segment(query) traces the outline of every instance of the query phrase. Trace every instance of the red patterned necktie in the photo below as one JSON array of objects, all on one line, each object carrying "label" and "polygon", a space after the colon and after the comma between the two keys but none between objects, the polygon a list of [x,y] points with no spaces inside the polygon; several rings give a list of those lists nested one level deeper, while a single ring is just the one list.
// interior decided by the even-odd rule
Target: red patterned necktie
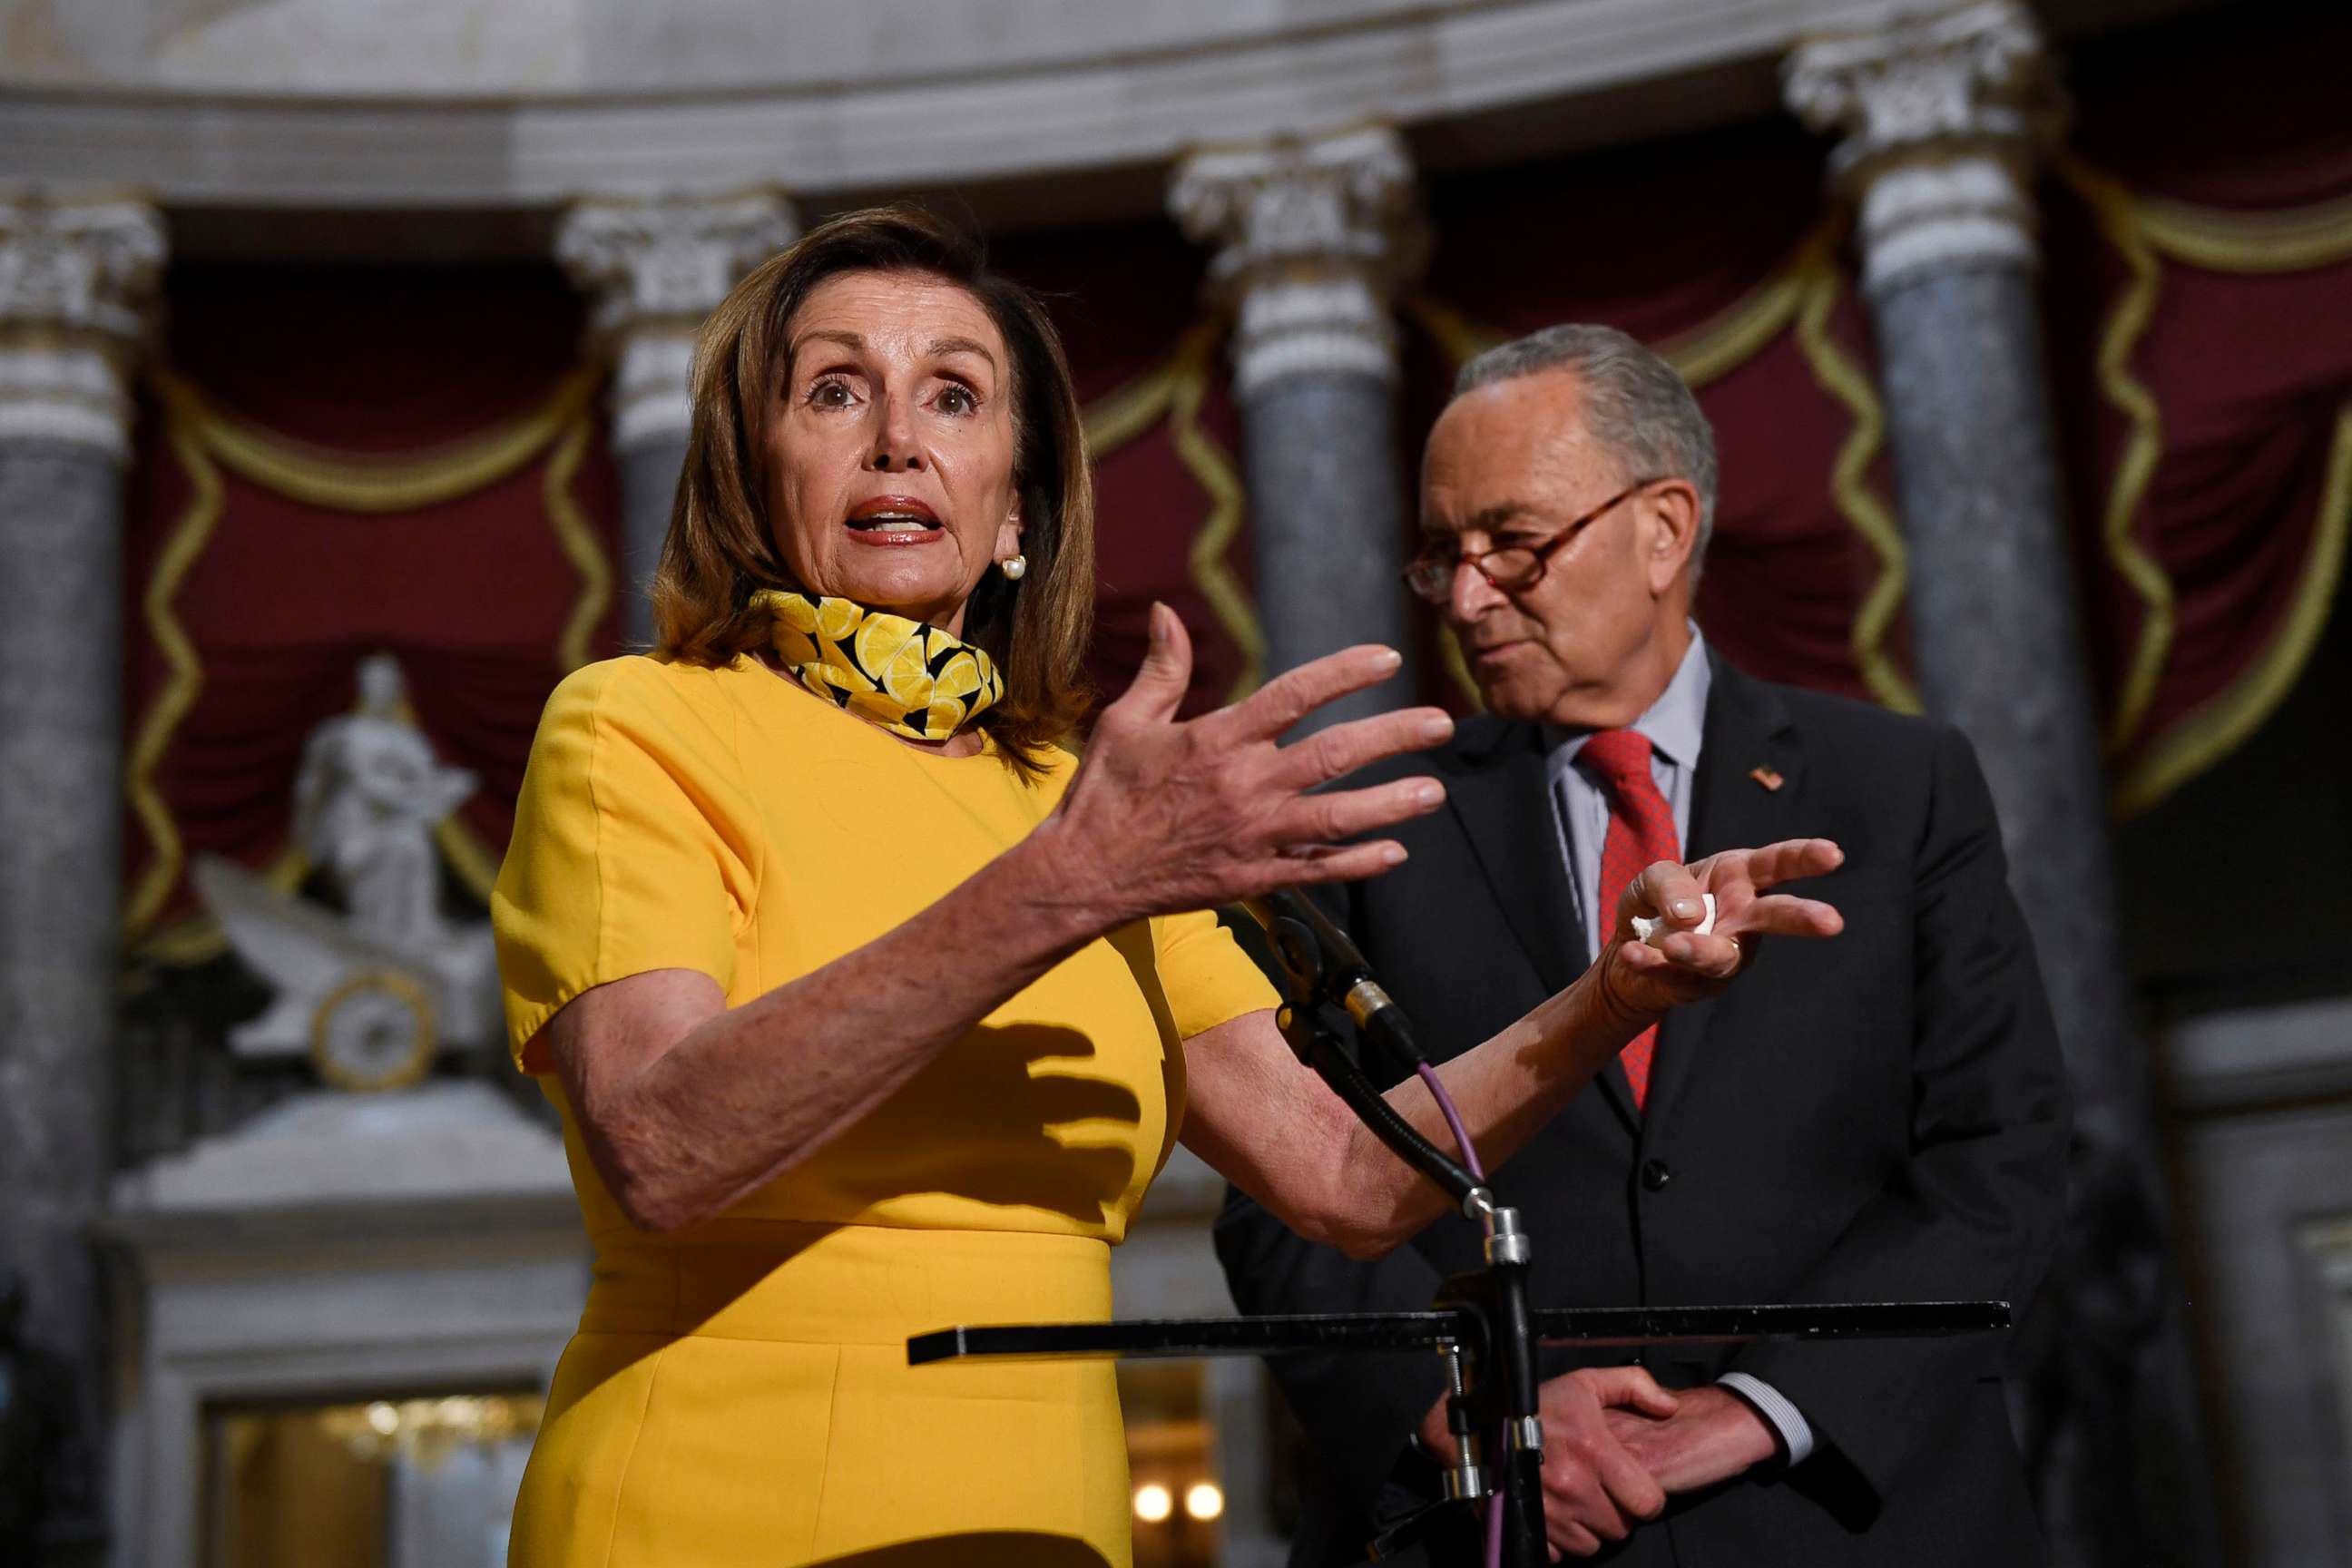
[{"label": "red patterned necktie", "polygon": [[[1655,784],[1651,766],[1652,746],[1647,737],[1633,730],[1612,730],[1592,733],[1576,753],[1575,763],[1594,776],[1608,798],[1611,813],[1600,859],[1599,886],[1591,909],[1605,944],[1623,889],[1648,866],[1659,860],[1679,860],[1681,856],[1672,807]],[[1621,1057],[1638,1111],[1645,1100],[1657,1031],[1654,1024],[1625,1047]]]}]

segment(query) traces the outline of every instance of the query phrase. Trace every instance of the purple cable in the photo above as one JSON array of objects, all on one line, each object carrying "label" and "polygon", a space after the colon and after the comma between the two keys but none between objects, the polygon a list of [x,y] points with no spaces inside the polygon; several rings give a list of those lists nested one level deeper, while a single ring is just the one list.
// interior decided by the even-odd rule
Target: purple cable
[{"label": "purple cable", "polygon": [[[1418,1063],[1415,1071],[1428,1088],[1462,1154],[1464,1163],[1473,1176],[1482,1183],[1486,1179],[1473,1143],[1454,1105],[1431,1064]],[[1507,1468],[1503,1458],[1503,1434],[1497,1434],[1494,1460],[1496,1488],[1487,1500],[1486,1510],[1486,1568],[1500,1568]]]},{"label": "purple cable", "polygon": [[1463,1156],[1464,1162],[1470,1173],[1483,1183],[1486,1177],[1470,1138],[1449,1095],[1431,1065],[1424,1061],[1416,1065],[1416,1072],[1428,1088]]}]

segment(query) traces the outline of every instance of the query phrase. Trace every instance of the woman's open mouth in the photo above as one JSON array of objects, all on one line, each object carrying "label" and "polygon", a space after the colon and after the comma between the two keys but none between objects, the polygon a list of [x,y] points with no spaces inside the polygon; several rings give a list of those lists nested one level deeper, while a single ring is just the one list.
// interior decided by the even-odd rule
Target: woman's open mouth
[{"label": "woman's open mouth", "polygon": [[886,547],[920,544],[942,538],[945,531],[936,514],[927,503],[914,498],[902,496],[882,496],[866,499],[851,509],[845,521],[846,527],[863,542]]}]

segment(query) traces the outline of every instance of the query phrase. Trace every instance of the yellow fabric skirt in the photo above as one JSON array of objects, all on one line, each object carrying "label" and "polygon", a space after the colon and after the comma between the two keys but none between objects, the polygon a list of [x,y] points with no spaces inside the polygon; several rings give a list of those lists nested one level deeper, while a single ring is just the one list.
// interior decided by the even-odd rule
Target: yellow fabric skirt
[{"label": "yellow fabric skirt", "polygon": [[928,1230],[734,1220],[697,1227],[690,1238],[605,1236],[581,1329],[563,1354],[516,1509],[510,1568],[777,1568],[783,1564],[1128,1566],[1129,1477],[1114,1374],[1107,1361],[906,1364],[907,1336],[958,1324],[1105,1320],[1111,1314],[1108,1245],[1093,1239],[1032,1233]]}]

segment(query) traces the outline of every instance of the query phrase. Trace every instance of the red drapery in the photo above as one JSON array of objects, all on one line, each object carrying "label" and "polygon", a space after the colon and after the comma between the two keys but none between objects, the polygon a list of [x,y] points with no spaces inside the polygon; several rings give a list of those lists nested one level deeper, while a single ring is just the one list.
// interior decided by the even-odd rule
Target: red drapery
[{"label": "red drapery", "polygon": [[136,938],[170,931],[191,906],[183,874],[193,856],[212,852],[295,875],[286,859],[293,780],[309,730],[352,705],[358,660],[379,648],[398,656],[418,723],[446,759],[480,773],[481,786],[443,843],[476,884],[503,848],[527,749],[548,690],[572,663],[614,647],[609,576],[618,502],[593,380],[578,369],[579,309],[559,278],[534,270],[518,276],[436,279],[406,274],[174,274],[163,368],[150,384],[128,507],[126,924]]},{"label": "red drapery", "polygon": [[1456,178],[1439,184],[1431,209],[1437,244],[1424,293],[1444,310],[1476,323],[1470,339],[1438,345],[1447,362],[1421,375],[1406,427],[1417,450],[1456,359],[1480,343],[1565,321],[1604,321],[1663,350],[1692,382],[1717,435],[1721,478],[1716,530],[1696,610],[1704,628],[1738,663],[1762,676],[1904,705],[1913,703],[1889,563],[1895,531],[1869,373],[1867,329],[1838,257],[1817,145],[1792,129],[1771,128],[1655,145],[1634,153]]},{"label": "red drapery", "polygon": [[[180,872],[201,851],[284,869],[289,790],[304,734],[352,701],[351,671],[368,650],[398,654],[425,732],[484,785],[445,845],[477,888],[499,852],[540,703],[570,663],[615,647],[608,584],[618,502],[593,367],[583,367],[579,301],[551,268],[475,272],[179,269],[170,277],[164,366],[142,421],[128,523],[130,821],[126,900],[131,933],[150,940],[190,910]],[[2113,737],[2118,807],[2137,810],[2243,739],[2293,681],[2334,594],[2352,485],[2352,132],[2329,110],[2324,65],[2352,48],[2352,23],[2221,18],[2119,43],[2074,62],[2077,110],[2067,153],[2046,184],[2045,318],[2087,645]],[[1662,348],[1690,378],[1719,434],[1723,495],[1698,613],[1711,638],[1757,673],[1902,706],[1915,702],[1901,613],[1901,550],[1872,373],[1871,336],[1814,139],[1775,125],[1429,182],[1434,250],[1425,284],[1407,302],[1401,458],[1408,471],[1456,359],[1486,342],[1560,320],[1608,321]],[[1066,335],[1097,452],[1101,585],[1097,682],[1115,693],[1139,658],[1145,606],[1165,599],[1195,628],[1195,711],[1248,685],[1259,648],[1223,326],[1202,295],[1202,256],[1160,222],[1021,234],[998,246],[1000,265],[1046,293]],[[2193,124],[2174,118],[2185,100],[2216,109]]]},{"label": "red drapery", "polygon": [[2340,110],[2340,62],[2352,47],[2352,13],[2207,18],[2114,43],[2075,63],[2072,143],[2045,191],[2052,376],[2072,489],[2077,574],[2088,643],[2107,719],[2116,807],[2126,815],[2144,810],[2236,746],[2276,708],[2315,645],[2340,578],[2352,488],[2352,122]]}]

